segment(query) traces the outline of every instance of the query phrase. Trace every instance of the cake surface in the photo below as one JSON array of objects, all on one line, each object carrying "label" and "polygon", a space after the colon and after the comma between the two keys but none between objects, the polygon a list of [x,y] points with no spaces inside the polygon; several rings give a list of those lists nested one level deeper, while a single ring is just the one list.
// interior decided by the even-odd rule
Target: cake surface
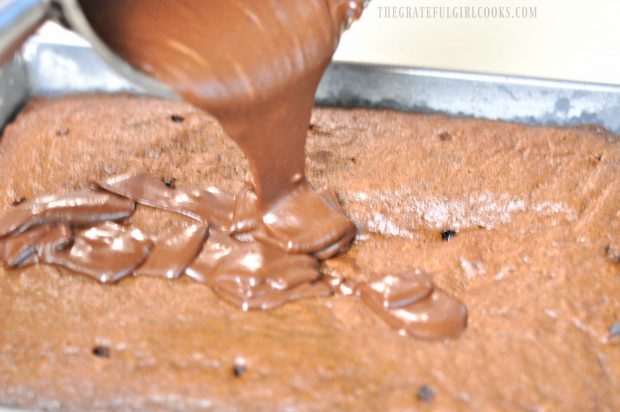
[{"label": "cake surface", "polygon": [[[273,311],[243,312],[218,299],[207,286],[184,279],[131,278],[114,285],[102,285],[86,277],[45,265],[0,273],[0,405],[62,410],[275,410],[385,409],[492,410],[620,410],[620,139],[595,128],[566,129],[531,127],[506,123],[384,111],[315,109],[309,133],[307,174],[313,186],[332,185],[360,232],[348,253],[323,263],[321,271],[360,280],[419,267],[433,274],[433,281],[468,306],[469,328],[458,340],[427,342],[397,335],[361,302],[341,296],[296,301]],[[21,199],[77,190],[90,180],[136,170],[176,181],[177,187],[216,186],[234,194],[248,177],[244,158],[214,119],[188,105],[140,97],[91,95],[32,101],[4,132],[0,144],[0,215]],[[184,217],[143,207],[132,218],[133,224],[152,236],[187,222]]]}]

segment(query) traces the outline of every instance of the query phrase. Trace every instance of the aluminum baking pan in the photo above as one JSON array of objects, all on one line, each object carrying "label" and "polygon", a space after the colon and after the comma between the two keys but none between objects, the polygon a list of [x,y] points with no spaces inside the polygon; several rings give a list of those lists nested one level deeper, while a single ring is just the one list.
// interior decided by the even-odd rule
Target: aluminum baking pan
[{"label": "aluminum baking pan", "polygon": [[[329,68],[321,82],[316,98],[317,104],[330,106],[384,108],[407,111],[430,112],[532,124],[569,126],[583,124],[596,124],[620,135],[620,86],[537,79],[520,77],[401,67],[334,62]],[[32,96],[51,96],[69,93],[98,92],[119,92],[144,93],[140,88],[116,74],[101,61],[87,43],[74,36],[60,41],[36,34],[28,40],[20,52],[0,70],[0,128]],[[174,98],[173,94],[161,97]]]}]

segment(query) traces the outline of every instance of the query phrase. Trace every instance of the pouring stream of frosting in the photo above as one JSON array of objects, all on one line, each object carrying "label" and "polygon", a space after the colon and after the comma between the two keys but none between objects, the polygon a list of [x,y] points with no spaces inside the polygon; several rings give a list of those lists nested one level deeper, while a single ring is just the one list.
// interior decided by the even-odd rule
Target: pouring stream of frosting
[{"label": "pouring stream of frosting", "polygon": [[[337,45],[342,29],[361,14],[362,0],[187,0],[174,2],[159,0],[81,0],[81,4],[96,32],[111,48],[134,67],[167,83],[186,100],[215,115],[230,138],[236,142],[248,159],[254,183],[234,196],[217,189],[172,189],[158,179],[142,174],[121,175],[94,183],[94,187],[73,194],[45,196],[22,204],[0,220],[0,261],[12,268],[38,263],[60,266],[92,277],[103,283],[114,282],[132,274],[173,278],[185,275],[209,285],[220,297],[243,309],[271,309],[295,299],[330,295],[337,292],[359,296],[390,325],[405,334],[431,339],[458,336],[466,326],[466,308],[436,287],[426,273],[415,271],[391,275],[342,289],[344,278],[321,275],[318,262],[346,251],[355,235],[355,225],[346,217],[333,190],[325,188],[315,192],[305,179],[305,142],[316,89]],[[129,230],[116,222],[131,217],[135,203],[183,214],[200,222],[177,233],[168,233],[151,240],[137,229]]]},{"label": "pouring stream of frosting", "polygon": [[349,21],[360,16],[363,1],[325,0],[189,0],[174,3],[158,0],[135,0],[123,2],[108,0],[82,0],[81,4],[87,17],[97,33],[108,46],[136,68],[166,83],[185,99],[215,116],[231,139],[235,141],[248,159],[264,230],[275,243],[292,252],[311,253],[327,248],[339,252],[346,248],[354,236],[355,228],[345,216],[332,208],[312,190],[305,178],[305,143],[314,98],[318,84],[334,52],[342,30]]}]

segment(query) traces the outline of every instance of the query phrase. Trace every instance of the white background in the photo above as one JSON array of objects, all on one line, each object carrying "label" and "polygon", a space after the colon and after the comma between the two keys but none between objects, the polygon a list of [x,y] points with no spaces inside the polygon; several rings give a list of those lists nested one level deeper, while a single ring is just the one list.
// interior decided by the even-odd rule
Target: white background
[{"label": "white background", "polygon": [[[336,56],[337,60],[391,64],[509,74],[604,83],[620,84],[620,0],[372,0],[361,19],[342,37]],[[537,19],[523,20],[514,19],[510,20],[391,19],[379,18],[378,6],[460,6],[537,6]]]}]

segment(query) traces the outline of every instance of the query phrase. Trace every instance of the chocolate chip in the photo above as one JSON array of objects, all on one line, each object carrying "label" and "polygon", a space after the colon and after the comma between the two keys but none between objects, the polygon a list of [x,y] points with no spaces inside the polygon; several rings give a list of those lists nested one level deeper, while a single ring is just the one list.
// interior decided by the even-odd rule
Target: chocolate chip
[{"label": "chocolate chip", "polygon": [[181,116],[177,114],[174,114],[170,116],[171,121],[172,121],[176,123],[182,123],[184,120],[185,119]]},{"label": "chocolate chip", "polygon": [[308,127],[308,130],[312,131],[315,127],[315,125],[311,123],[310,123]]},{"label": "chocolate chip", "polygon": [[619,252],[610,246],[612,245],[607,245],[605,249],[605,253],[612,261],[612,262],[620,264],[620,252]]},{"label": "chocolate chip", "polygon": [[64,127],[62,127],[56,131],[56,136],[67,136],[69,133],[69,129]]},{"label": "chocolate chip", "polygon": [[174,189],[176,185],[176,178],[173,177],[169,178],[165,177],[161,177],[163,178],[161,179],[165,186],[166,186],[169,188]]},{"label": "chocolate chip", "polygon": [[349,160],[353,163],[356,163],[356,158],[355,157],[351,157]]},{"label": "chocolate chip", "polygon": [[443,231],[441,234],[441,239],[444,241],[448,241],[456,236],[457,232],[455,230],[450,229]]},{"label": "chocolate chip", "polygon": [[446,131],[444,131],[439,134],[439,139],[443,141],[448,141],[452,140],[452,137],[450,133]]},{"label": "chocolate chip", "polygon": [[109,358],[110,356],[110,349],[106,346],[100,345],[96,345],[98,346],[93,347],[92,351],[93,355],[94,355],[101,358]]},{"label": "chocolate chip", "polygon": [[615,322],[609,327],[610,338],[613,338],[620,337],[620,322]]},{"label": "chocolate chip", "polygon": [[426,385],[423,385],[419,387],[419,388],[416,395],[417,400],[421,402],[430,402],[434,400],[435,394],[432,388]]},{"label": "chocolate chip", "polygon": [[235,364],[232,369],[234,377],[240,377],[247,372],[247,368],[245,364]]},{"label": "chocolate chip", "polygon": [[590,163],[594,165],[599,163],[602,159],[602,154],[598,154],[594,153],[596,154],[591,154],[589,158]]},{"label": "chocolate chip", "polygon": [[27,199],[24,197],[21,197],[14,199],[11,204],[13,205],[11,206],[17,206],[25,201]]}]

